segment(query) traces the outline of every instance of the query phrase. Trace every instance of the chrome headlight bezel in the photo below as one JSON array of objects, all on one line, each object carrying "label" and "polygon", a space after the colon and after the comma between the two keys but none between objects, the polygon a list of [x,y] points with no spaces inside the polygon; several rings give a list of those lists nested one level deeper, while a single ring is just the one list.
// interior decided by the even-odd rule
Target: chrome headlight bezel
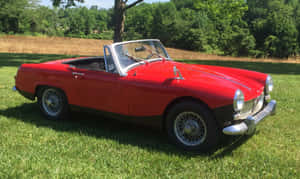
[{"label": "chrome headlight bezel", "polygon": [[239,112],[243,109],[245,101],[244,100],[244,95],[242,91],[238,89],[239,90],[236,90],[234,97],[233,103],[233,107],[235,112]]},{"label": "chrome headlight bezel", "polygon": [[272,92],[274,88],[274,84],[271,76],[269,74],[266,79],[265,89],[265,93],[268,95]]}]

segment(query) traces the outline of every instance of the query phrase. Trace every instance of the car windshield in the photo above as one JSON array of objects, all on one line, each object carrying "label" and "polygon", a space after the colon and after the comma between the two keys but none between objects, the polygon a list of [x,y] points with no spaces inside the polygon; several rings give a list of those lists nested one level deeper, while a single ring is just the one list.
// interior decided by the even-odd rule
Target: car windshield
[{"label": "car windshield", "polygon": [[136,64],[141,64],[158,60],[167,59],[169,58],[164,48],[160,42],[158,41],[151,40],[149,41],[139,41],[127,42],[123,44],[120,44],[115,46],[115,50],[117,54],[121,68],[125,69],[135,65]]}]

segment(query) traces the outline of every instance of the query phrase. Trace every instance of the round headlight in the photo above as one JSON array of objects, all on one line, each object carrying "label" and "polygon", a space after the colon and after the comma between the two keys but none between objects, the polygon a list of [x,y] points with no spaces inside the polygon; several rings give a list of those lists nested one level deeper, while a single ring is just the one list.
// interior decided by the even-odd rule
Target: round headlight
[{"label": "round headlight", "polygon": [[266,80],[265,90],[267,94],[271,94],[269,93],[272,92],[274,87],[272,78],[269,74]]},{"label": "round headlight", "polygon": [[235,93],[233,104],[235,112],[238,112],[242,110],[244,106],[244,95],[242,91],[238,89]]}]

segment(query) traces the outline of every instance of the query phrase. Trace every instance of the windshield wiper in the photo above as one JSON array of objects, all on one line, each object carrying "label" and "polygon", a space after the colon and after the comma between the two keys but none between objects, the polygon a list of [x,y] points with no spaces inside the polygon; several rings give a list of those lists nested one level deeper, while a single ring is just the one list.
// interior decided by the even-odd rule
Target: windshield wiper
[{"label": "windshield wiper", "polygon": [[166,60],[165,57],[161,56],[159,53],[152,50],[147,47],[143,46],[149,53],[150,51],[150,55],[148,56],[147,56],[146,60],[147,60],[154,56],[155,55],[160,58],[164,61]]},{"label": "windshield wiper", "polygon": [[144,59],[140,58],[130,55],[128,53],[124,55],[126,56],[132,60],[136,61],[137,62],[144,61]]},{"label": "windshield wiper", "polygon": [[143,62],[145,64],[150,63],[146,60],[148,60],[155,55],[156,56],[162,59],[162,61],[165,61],[166,59],[165,57],[160,55],[159,53],[154,51],[147,47],[143,46],[140,48],[146,50],[150,53],[146,58],[139,58],[129,54],[130,53],[123,54],[132,60],[134,60],[136,62]]}]

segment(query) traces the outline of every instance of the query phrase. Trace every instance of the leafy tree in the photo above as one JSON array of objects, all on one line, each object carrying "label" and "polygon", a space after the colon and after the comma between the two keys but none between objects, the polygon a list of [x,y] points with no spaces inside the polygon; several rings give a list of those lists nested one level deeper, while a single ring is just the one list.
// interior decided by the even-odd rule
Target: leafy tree
[{"label": "leafy tree", "polygon": [[[246,23],[243,19],[248,7],[244,0],[195,0],[194,4],[197,10],[206,14],[210,21],[210,23],[214,24],[215,29],[212,29],[218,38],[216,43],[214,40],[214,49],[218,49],[226,55],[248,55],[254,51],[255,45],[255,40],[251,34]],[[204,33],[202,30],[202,34]]]},{"label": "leafy tree", "polygon": [[[253,34],[256,39],[257,45],[257,49],[263,52],[264,56],[287,57],[291,55],[296,55],[299,44],[297,44],[298,32],[294,17],[293,16],[293,7],[287,4],[286,4],[284,0],[254,0],[252,1],[248,1],[249,10],[246,17],[249,25]],[[292,3],[292,1],[287,1],[288,3]]]},{"label": "leafy tree", "polygon": [[[125,16],[125,12],[129,9],[142,2],[144,0],[137,0],[131,3],[132,4],[127,4],[128,0],[115,0],[114,11],[114,42],[117,42],[122,41],[122,38],[124,30]],[[63,3],[64,4],[66,4],[66,7],[73,6],[75,5],[75,1],[80,2],[84,2],[84,0],[52,0],[54,6],[58,6]]]},{"label": "leafy tree", "polygon": [[231,21],[241,20],[248,8],[247,5],[244,0],[195,0],[194,4],[197,9],[206,12],[209,16],[209,18],[216,22],[220,24],[223,23],[227,24],[233,22]]},{"label": "leafy tree", "polygon": [[110,20],[108,16],[108,11],[104,9],[100,9],[91,7],[90,12],[91,10],[91,12],[95,18],[95,29],[93,29],[99,32],[103,32],[108,30],[108,21],[110,21]]},{"label": "leafy tree", "polygon": [[293,4],[294,10],[294,14],[293,12],[294,16],[294,20],[296,24],[296,26],[298,33],[298,38],[297,42],[298,46],[298,54],[300,54],[300,1],[298,0],[298,3]]},{"label": "leafy tree", "polygon": [[140,3],[144,0],[137,0],[132,3],[128,5],[127,4],[128,0],[115,0],[114,13],[114,25],[115,23],[114,32],[114,42],[118,42],[122,41],[123,31],[124,33],[125,17],[125,12],[129,9],[133,7],[139,3]]},{"label": "leafy tree", "polygon": [[191,9],[184,8],[183,7],[179,13],[181,19],[179,19],[177,24],[178,28],[176,42],[178,48],[180,48],[192,50],[203,51],[212,53],[214,51],[218,51],[217,42],[218,37],[219,37],[217,32],[216,34],[216,28],[214,23],[210,20],[205,12],[196,11]]},{"label": "leafy tree", "polygon": [[255,44],[255,39],[250,33],[249,29],[247,28],[243,28],[237,25],[234,25],[230,30],[230,32],[226,32],[226,39],[222,42],[227,44],[222,44],[222,51],[223,49],[225,55],[241,56],[256,55],[255,47],[256,43]]},{"label": "leafy tree", "polygon": [[51,0],[53,4],[53,6],[57,7],[61,5],[65,6],[66,8],[69,7],[77,5],[74,3],[77,2],[82,3],[85,1],[83,0]]},{"label": "leafy tree", "polygon": [[176,8],[179,10],[183,8],[195,9],[194,8],[194,0],[171,0],[171,2],[175,4]]},{"label": "leafy tree", "polygon": [[151,27],[151,33],[153,38],[157,38],[163,41],[166,45],[173,46],[175,45],[173,40],[177,33],[176,22],[178,16],[176,8],[174,4],[170,2],[168,3],[164,3],[158,4],[158,5],[154,10],[153,17],[153,21]]},{"label": "leafy tree", "polygon": [[133,9],[128,10],[126,19],[125,28],[125,38],[128,39],[136,39],[147,38],[151,38],[151,33],[153,21],[153,5],[144,3]]},{"label": "leafy tree", "polygon": [[[214,1],[175,1],[173,0],[168,3],[159,3],[151,5],[142,5],[132,10],[128,11],[128,17],[126,25],[126,33],[130,34],[129,38],[140,38],[141,36],[148,38],[160,38],[166,45],[179,48],[229,55],[244,55],[255,54],[255,39],[251,34],[247,24],[243,19],[243,17],[247,9],[245,2],[240,1],[236,4],[232,1],[227,0],[226,2]],[[187,7],[194,6],[194,2],[197,8],[184,8]],[[231,11],[223,10],[230,7]]]},{"label": "leafy tree", "polygon": [[40,7],[32,9],[33,10],[27,10],[24,18],[29,18],[29,21],[30,29],[24,30],[28,32],[29,31],[32,33],[40,33],[49,35],[54,36],[52,35],[57,35],[59,19],[58,18],[56,11],[53,10],[47,7],[41,6]]},{"label": "leafy tree", "polygon": [[33,3],[32,1],[26,0],[0,0],[0,30],[7,33],[11,32],[15,33],[19,32],[19,28],[20,22],[23,16],[22,16],[25,10],[26,9],[31,7],[31,3]]}]

